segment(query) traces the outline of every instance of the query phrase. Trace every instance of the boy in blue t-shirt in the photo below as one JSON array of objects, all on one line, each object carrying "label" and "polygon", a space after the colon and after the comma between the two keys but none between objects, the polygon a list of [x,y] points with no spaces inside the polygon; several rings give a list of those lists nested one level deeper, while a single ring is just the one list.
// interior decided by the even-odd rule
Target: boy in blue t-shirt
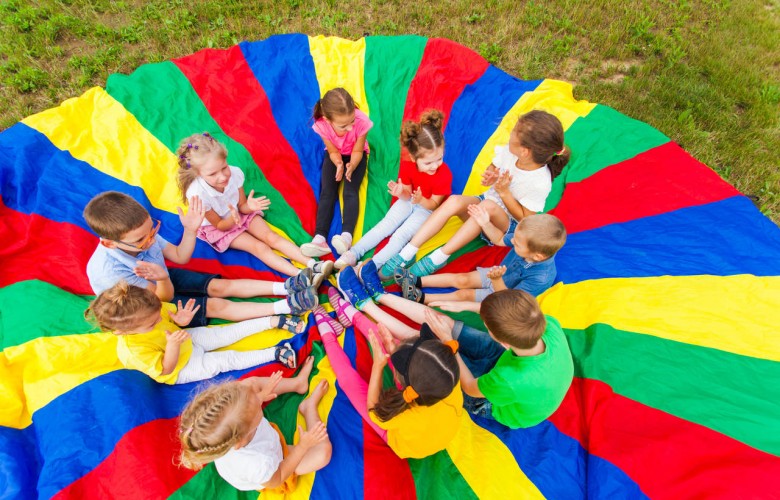
[{"label": "boy in blue t-shirt", "polygon": [[[489,268],[479,267],[470,273],[450,273],[416,277],[404,268],[397,269],[395,278],[401,288],[404,298],[431,305],[438,305],[449,310],[469,310],[479,313],[480,303],[493,292],[506,289],[524,290],[534,296],[538,296],[552,285],[557,274],[554,257],[566,240],[566,229],[558,218],[549,214],[536,214],[523,218],[517,225],[514,231],[502,232],[491,223],[488,216],[475,211],[472,216],[481,226],[485,234],[498,246],[513,246],[513,251],[508,253],[500,265]],[[442,294],[424,293],[421,287],[449,288],[456,287],[457,291]],[[452,301],[464,303],[455,305]]]}]

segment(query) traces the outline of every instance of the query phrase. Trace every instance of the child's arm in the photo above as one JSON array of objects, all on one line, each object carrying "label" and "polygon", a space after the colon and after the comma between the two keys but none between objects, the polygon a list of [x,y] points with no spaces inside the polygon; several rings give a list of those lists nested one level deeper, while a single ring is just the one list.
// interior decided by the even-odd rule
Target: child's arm
[{"label": "child's arm", "polygon": [[190,338],[190,334],[185,330],[178,330],[174,332],[166,331],[166,347],[162,362],[162,371],[161,375],[167,375],[173,372],[178,362],[181,344],[188,340]]},{"label": "child's arm", "polygon": [[202,202],[198,196],[193,196],[189,201],[189,209],[185,215],[181,207],[177,207],[180,220],[184,230],[181,241],[178,245],[169,244],[163,250],[164,257],[173,262],[180,264],[186,264],[190,259],[195,248],[196,236],[198,230],[203,221],[205,213]]},{"label": "child's arm", "polygon": [[[459,353],[455,353],[460,369],[460,381],[462,390],[471,397],[480,397],[484,398],[484,396],[480,391],[477,384],[477,380],[470,371],[463,361]],[[431,330],[442,342],[453,341],[452,331],[442,319],[442,315],[426,309],[425,319]]]},{"label": "child's arm", "polygon": [[390,355],[385,353],[374,331],[369,331],[369,343],[372,351],[373,363],[368,387],[366,400],[367,408],[370,412],[375,407],[379,400],[382,388],[383,371]]},{"label": "child's arm", "polygon": [[[134,270],[135,274],[149,282],[146,288],[154,293],[161,301],[166,302],[170,301],[173,297],[174,293],[174,289],[167,270],[159,265],[154,263],[142,261],[137,261]],[[169,244],[165,248],[173,246]]]},{"label": "child's arm", "polygon": [[230,205],[230,216],[223,219],[212,209],[205,213],[205,217],[213,226],[222,231],[227,231],[240,223],[240,217],[237,208]]},{"label": "child's arm", "polygon": [[494,186],[494,188],[501,198],[509,213],[515,220],[519,221],[527,216],[535,213],[522,205],[514,198],[509,189],[512,178],[511,174],[506,173],[502,173],[499,177]]},{"label": "child's arm", "polygon": [[323,422],[317,422],[312,429],[304,431],[300,425],[298,426],[300,439],[298,444],[293,447],[287,457],[285,457],[270,480],[263,485],[265,489],[273,489],[283,484],[294,472],[308,451],[318,444],[328,439],[327,428]]},{"label": "child's arm", "polygon": [[351,176],[354,171],[358,166],[363,158],[366,135],[361,135],[357,140],[353,148],[350,158],[350,162],[346,166],[345,177],[347,181],[351,182]]},{"label": "child's arm", "polygon": [[505,274],[506,270],[506,266],[493,266],[487,273],[487,277],[490,279],[493,286],[494,291],[498,291],[508,289],[503,279],[503,275]]},{"label": "child's arm", "polygon": [[340,152],[336,146],[331,142],[323,137],[322,138],[329,156],[331,160],[337,168],[335,179],[337,183],[343,178],[344,170],[344,166],[342,156]]},{"label": "child's arm", "polygon": [[[426,209],[432,211],[436,209],[442,202],[446,197],[443,195],[433,195],[429,198],[424,198],[420,192],[419,201],[417,201],[417,204]],[[420,191],[419,187],[415,194]]]},{"label": "child's arm", "polygon": [[479,389],[477,380],[473,375],[462,359],[461,354],[456,354],[460,370],[460,381],[463,392],[472,397],[479,398],[484,398],[484,396]]},{"label": "child's arm", "polygon": [[499,246],[506,246],[503,240],[504,238],[504,233],[492,223],[490,216],[486,209],[479,205],[474,204],[468,206],[467,209],[469,216],[475,220],[480,226],[483,232],[494,245]]},{"label": "child's arm", "polygon": [[267,197],[263,196],[255,198],[254,196],[254,190],[251,190],[248,196],[245,193],[243,186],[239,188],[238,211],[243,214],[248,214],[256,212],[260,212],[261,214],[270,207],[271,202]]}]

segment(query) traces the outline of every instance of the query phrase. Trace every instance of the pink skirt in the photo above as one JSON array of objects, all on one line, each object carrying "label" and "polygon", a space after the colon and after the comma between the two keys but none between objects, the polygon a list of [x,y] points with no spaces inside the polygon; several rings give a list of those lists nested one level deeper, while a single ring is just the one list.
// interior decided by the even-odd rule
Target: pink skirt
[{"label": "pink skirt", "polygon": [[240,219],[240,223],[236,225],[232,228],[226,231],[219,230],[214,225],[201,226],[198,230],[197,237],[206,242],[217,251],[221,253],[228,249],[233,240],[247,230],[252,220],[258,213],[254,212],[249,214],[241,214]]}]

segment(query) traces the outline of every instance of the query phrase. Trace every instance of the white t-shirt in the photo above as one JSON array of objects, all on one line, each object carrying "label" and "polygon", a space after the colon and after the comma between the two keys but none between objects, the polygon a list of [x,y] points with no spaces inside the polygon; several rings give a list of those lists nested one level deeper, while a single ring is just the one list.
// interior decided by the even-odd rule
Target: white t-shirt
[{"label": "white t-shirt", "polygon": [[239,449],[231,449],[228,453],[214,461],[215,466],[220,476],[237,489],[243,491],[261,490],[272,477],[278,468],[283,459],[283,453],[279,435],[266,418],[263,418],[258,427],[254,437],[246,446]]},{"label": "white t-shirt", "polygon": [[[187,190],[186,195],[188,199],[196,195],[200,197],[205,211],[213,210],[223,219],[229,215],[229,204],[237,207],[239,199],[239,189],[243,186],[245,178],[244,173],[238,167],[230,166],[231,177],[223,192],[221,193],[212,187],[200,177],[193,181]],[[212,225],[205,217],[202,226]]]},{"label": "white t-shirt", "polygon": [[[545,165],[538,169],[530,171],[516,168],[517,157],[510,152],[508,146],[495,146],[495,155],[492,162],[499,171],[508,172],[513,176],[509,189],[514,199],[528,209],[534,212],[539,212],[543,210],[546,199],[551,189],[552,182],[550,169]],[[494,201],[506,211],[506,207],[495,189],[491,187],[485,194],[485,198]]]}]

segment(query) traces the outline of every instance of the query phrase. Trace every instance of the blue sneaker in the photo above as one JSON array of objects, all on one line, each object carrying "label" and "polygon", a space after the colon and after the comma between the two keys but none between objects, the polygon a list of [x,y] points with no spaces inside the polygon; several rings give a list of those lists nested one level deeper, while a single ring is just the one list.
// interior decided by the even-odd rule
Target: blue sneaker
[{"label": "blue sneaker", "polygon": [[284,283],[285,291],[286,289],[288,295],[292,295],[297,292],[302,291],[312,286],[313,271],[309,268],[305,268],[300,270],[297,275],[289,277]]},{"label": "blue sneaker", "polygon": [[372,300],[370,295],[363,285],[352,267],[347,267],[337,274],[337,284],[339,289],[344,295],[359,311],[364,305]]},{"label": "blue sneaker", "polygon": [[404,260],[399,253],[391,257],[387,262],[385,262],[378,274],[382,281],[388,281],[393,278],[395,269],[400,267],[407,268],[415,259],[408,260]]},{"label": "blue sneaker", "polygon": [[313,287],[310,287],[306,289],[295,293],[287,297],[286,299],[291,310],[291,315],[301,316],[318,305],[318,297]]},{"label": "blue sneaker", "polygon": [[373,299],[377,299],[380,295],[384,293],[384,289],[382,285],[382,281],[378,274],[376,265],[373,260],[367,260],[359,270],[359,277],[368,293],[370,293]]},{"label": "blue sneaker", "polygon": [[429,256],[425,256],[424,258],[417,262],[409,269],[410,273],[420,277],[429,275],[434,273],[438,270],[442,268],[446,263],[446,262],[438,265],[434,264]]}]

